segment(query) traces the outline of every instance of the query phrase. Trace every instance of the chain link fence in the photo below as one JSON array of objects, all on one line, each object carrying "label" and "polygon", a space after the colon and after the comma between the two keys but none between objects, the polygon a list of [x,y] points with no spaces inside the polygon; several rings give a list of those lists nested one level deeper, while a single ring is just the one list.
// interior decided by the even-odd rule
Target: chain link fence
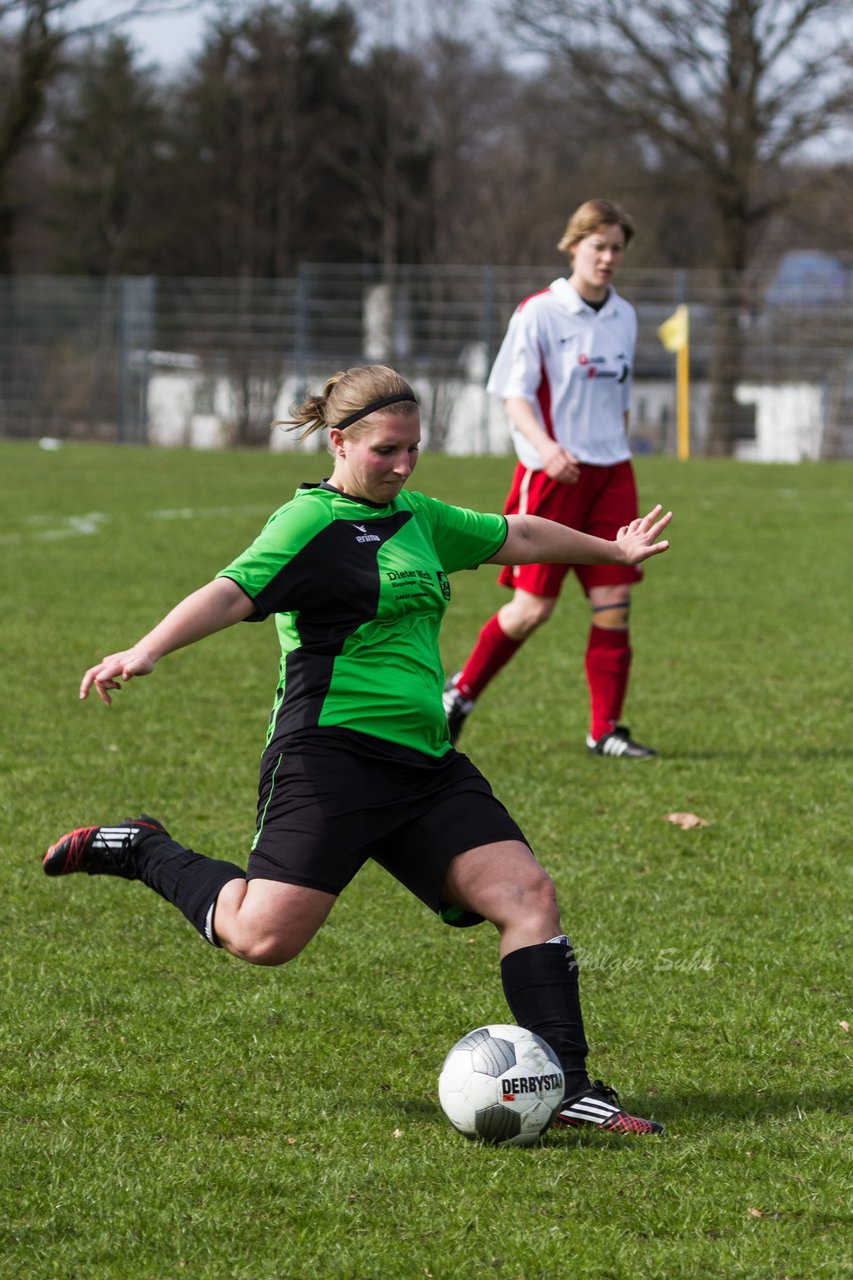
[{"label": "chain link fence", "polygon": [[[426,447],[470,454],[509,449],[504,413],[484,392],[485,380],[513,309],[521,298],[546,286],[560,268],[398,267],[391,274],[376,267],[304,264],[293,278],[275,280],[21,277],[0,279],[0,436],[228,447],[232,445],[292,447],[292,437],[269,427],[308,386],[316,390],[334,370],[367,361],[392,364],[413,382],[422,400]],[[721,287],[713,272],[622,269],[619,290],[638,309],[639,325],[632,417],[633,445],[640,452],[675,452],[675,357],[663,349],[656,330],[680,303],[690,311],[691,445],[693,453],[708,451],[712,381],[722,377],[729,389],[722,451],[769,461],[853,457],[853,273],[836,296],[772,288],[770,280],[743,276]]]}]

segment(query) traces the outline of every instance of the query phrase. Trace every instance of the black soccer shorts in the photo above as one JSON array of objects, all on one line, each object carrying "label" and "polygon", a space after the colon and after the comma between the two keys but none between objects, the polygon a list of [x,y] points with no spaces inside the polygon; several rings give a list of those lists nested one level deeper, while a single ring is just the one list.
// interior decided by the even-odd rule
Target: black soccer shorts
[{"label": "black soccer shorts", "polygon": [[338,895],[369,858],[377,862],[448,923],[463,926],[480,923],[483,918],[442,901],[441,888],[451,859],[472,848],[509,839],[528,844],[520,828],[492,791],[486,779],[466,756],[452,750],[439,759],[350,729],[320,728],[274,741],[261,760],[257,832],[247,871],[248,879],[262,878],[309,887]]}]

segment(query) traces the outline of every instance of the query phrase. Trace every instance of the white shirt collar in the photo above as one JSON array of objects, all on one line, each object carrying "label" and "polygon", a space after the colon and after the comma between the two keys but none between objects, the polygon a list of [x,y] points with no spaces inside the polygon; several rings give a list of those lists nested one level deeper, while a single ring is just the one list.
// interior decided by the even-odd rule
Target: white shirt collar
[{"label": "white shirt collar", "polygon": [[[552,282],[549,288],[556,298],[571,311],[576,314],[587,313],[590,309],[585,302],[566,277],[560,277]],[[618,296],[612,284],[604,305],[597,314],[604,315],[615,309],[615,303]]]}]

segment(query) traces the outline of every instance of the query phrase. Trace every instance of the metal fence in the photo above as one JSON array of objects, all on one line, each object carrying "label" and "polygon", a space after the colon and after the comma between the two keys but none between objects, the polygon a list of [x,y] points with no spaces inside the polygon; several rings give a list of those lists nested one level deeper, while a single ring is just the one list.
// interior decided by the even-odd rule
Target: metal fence
[{"label": "metal fence", "polygon": [[[275,280],[23,277],[0,279],[0,436],[164,443],[268,444],[270,422],[291,397],[349,364],[379,361],[392,364],[418,385],[424,405],[429,446],[473,453],[507,448],[507,437],[482,389],[514,305],[558,274],[557,268],[397,267],[391,275],[375,267],[303,264],[293,278]],[[713,273],[625,269],[620,276],[620,290],[637,308],[639,323],[632,430],[638,450],[671,452],[675,446],[674,358],[660,344],[656,329],[681,302],[691,309],[691,429],[694,452],[702,452],[707,441],[709,385],[713,367],[732,364],[730,444],[743,457],[853,457],[853,280],[837,298],[774,292],[766,279],[743,277],[721,290]]]}]

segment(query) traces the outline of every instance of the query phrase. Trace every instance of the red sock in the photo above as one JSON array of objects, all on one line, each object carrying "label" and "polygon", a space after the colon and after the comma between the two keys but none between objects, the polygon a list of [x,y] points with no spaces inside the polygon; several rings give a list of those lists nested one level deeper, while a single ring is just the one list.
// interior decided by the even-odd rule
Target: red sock
[{"label": "red sock", "polygon": [[590,629],[585,665],[590,694],[591,710],[590,736],[597,740],[611,731],[619,721],[627,688],[632,652],[630,647],[628,630],[605,629],[592,625]]},{"label": "red sock", "polygon": [[521,645],[523,641],[511,639],[502,629],[498,620],[498,615],[494,615],[482,628],[476,644],[467,661],[456,683],[463,697],[475,700],[496,674],[509,660]]}]

